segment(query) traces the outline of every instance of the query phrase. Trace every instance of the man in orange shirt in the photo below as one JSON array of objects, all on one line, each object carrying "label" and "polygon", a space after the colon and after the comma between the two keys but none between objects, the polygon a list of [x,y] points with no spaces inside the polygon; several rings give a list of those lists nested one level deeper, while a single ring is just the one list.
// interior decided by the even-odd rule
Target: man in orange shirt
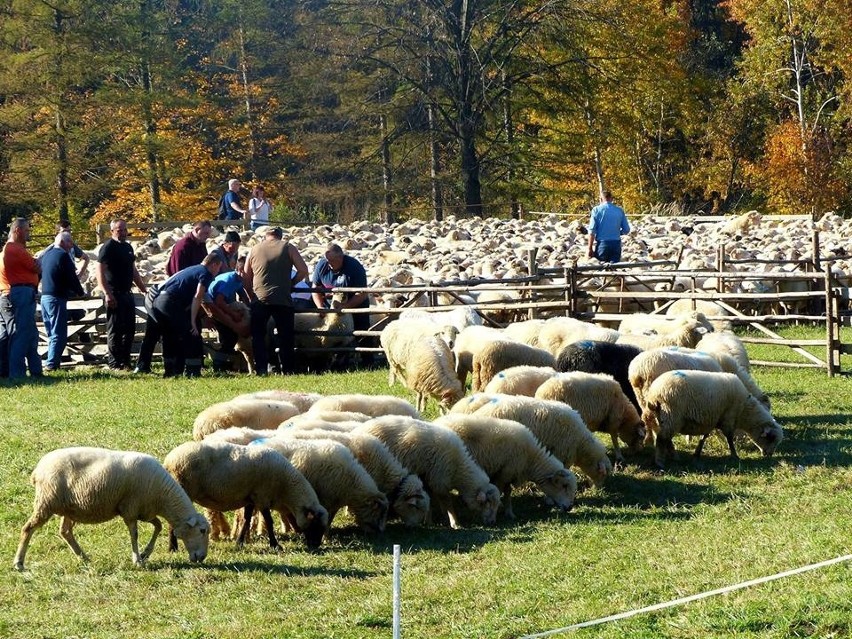
[{"label": "man in orange shirt", "polygon": [[36,300],[40,271],[40,265],[27,250],[26,244],[30,236],[29,222],[24,218],[16,218],[11,224],[9,238],[0,257],[0,377],[24,378],[28,367],[31,377],[43,376],[41,359],[38,353],[38,334],[36,326]]}]

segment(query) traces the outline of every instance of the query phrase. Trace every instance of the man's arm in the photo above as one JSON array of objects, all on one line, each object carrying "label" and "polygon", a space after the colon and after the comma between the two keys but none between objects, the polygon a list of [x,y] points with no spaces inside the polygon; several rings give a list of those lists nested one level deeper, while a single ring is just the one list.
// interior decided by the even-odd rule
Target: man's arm
[{"label": "man's arm", "polygon": [[190,313],[191,319],[191,328],[190,330],[193,335],[198,335],[199,333],[197,326],[198,313],[201,307],[202,302],[206,293],[206,288],[203,284],[199,283],[194,297],[192,301]]},{"label": "man's arm", "polygon": [[111,287],[106,283],[105,266],[103,262],[99,260],[96,270],[96,277],[99,288],[103,291],[107,307],[111,308],[115,306],[115,299],[113,295]]},{"label": "man's arm", "polygon": [[[312,288],[324,288],[321,282],[320,271],[322,263],[322,258],[316,266],[311,279],[311,284]],[[326,297],[324,293],[320,292],[312,292],[311,295],[314,303],[317,308],[321,309],[326,307]]]},{"label": "man's arm", "polygon": [[254,277],[252,266],[251,253],[246,261],[245,268],[242,279],[243,281],[243,286],[249,302],[253,301],[256,297],[253,287],[253,275]]},{"label": "man's arm", "polygon": [[143,294],[147,293],[147,287],[140,274],[137,268],[134,263],[132,268],[133,272],[133,281],[139,289]]},{"label": "man's arm", "polygon": [[594,257],[594,250],[595,234],[589,230],[588,237],[588,257]]}]

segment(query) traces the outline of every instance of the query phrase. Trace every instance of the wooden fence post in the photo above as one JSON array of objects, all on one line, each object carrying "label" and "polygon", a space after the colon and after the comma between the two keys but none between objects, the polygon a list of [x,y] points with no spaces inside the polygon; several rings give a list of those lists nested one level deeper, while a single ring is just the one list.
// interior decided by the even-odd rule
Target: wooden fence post
[{"label": "wooden fence post", "polygon": [[[537,262],[537,248],[534,247],[528,250],[527,270],[530,277],[535,277],[536,279],[530,282],[528,289],[529,293],[529,300],[533,305],[537,300],[537,294],[532,285],[540,283],[539,270]],[[537,315],[537,310],[535,307],[531,307],[528,311],[528,319],[535,319]]]},{"label": "wooden fence post", "polygon": [[831,281],[832,274],[830,263],[825,266],[825,306],[826,328],[826,358],[828,377],[834,377],[837,372],[839,372],[840,361],[839,342],[840,344],[839,317],[839,305],[834,292]]}]

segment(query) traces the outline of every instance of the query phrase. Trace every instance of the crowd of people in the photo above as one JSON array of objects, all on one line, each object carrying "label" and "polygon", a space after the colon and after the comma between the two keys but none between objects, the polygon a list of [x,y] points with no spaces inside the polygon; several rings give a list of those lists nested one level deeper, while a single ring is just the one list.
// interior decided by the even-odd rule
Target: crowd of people
[{"label": "crowd of people", "polygon": [[[235,231],[226,231],[222,242],[208,253],[207,242],[213,228],[210,221],[200,221],[173,246],[167,265],[167,281],[147,286],[138,272],[125,221],[119,218],[110,223],[110,237],[97,252],[96,278],[106,306],[107,368],[148,374],[157,344],[162,340],[164,376],[200,376],[203,367],[204,345],[201,336],[202,320],[207,317],[218,334],[218,347],[211,356],[214,373],[232,370],[238,338],[250,336],[254,369],[257,375],[295,371],[294,321],[295,309],[332,308],[331,289],[339,287],[367,287],[365,268],[336,244],[329,244],[310,277],[308,267],[298,249],[286,240],[280,227],[268,227],[262,241],[240,256],[241,236]],[[27,249],[31,228],[25,217],[12,221],[8,240],[0,256],[0,378],[40,377],[59,368],[67,342],[68,321],[67,300],[85,295],[80,281],[89,259],[75,244],[67,223],[61,223],[52,246],[35,256]],[[136,327],[136,307],[133,294],[134,285],[145,297],[146,327],[135,366],[131,359]],[[49,343],[44,361],[39,353],[35,309],[41,285],[41,315]],[[366,293],[344,295],[343,302],[333,302],[335,308],[367,307],[370,303]],[[354,315],[356,329],[370,324],[366,314]],[[85,261],[79,271],[75,265],[75,259]],[[276,331],[267,330],[270,319]]]}]

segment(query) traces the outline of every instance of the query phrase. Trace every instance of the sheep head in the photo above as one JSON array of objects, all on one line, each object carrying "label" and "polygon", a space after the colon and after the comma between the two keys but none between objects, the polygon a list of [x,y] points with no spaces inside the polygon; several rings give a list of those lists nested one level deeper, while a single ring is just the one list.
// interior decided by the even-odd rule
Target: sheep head
[{"label": "sheep head", "polygon": [[301,531],[304,537],[305,543],[308,549],[316,549],[320,546],[324,535],[328,528],[328,512],[322,505],[313,506],[306,506],[296,513],[296,519],[297,529]]},{"label": "sheep head", "polygon": [[430,509],[430,496],[425,492],[421,479],[415,475],[411,474],[403,478],[395,492],[398,493],[391,504],[393,512],[402,519],[405,526],[412,527],[420,525],[427,519]]},{"label": "sheep head", "polygon": [[195,562],[201,562],[206,558],[209,540],[210,526],[206,518],[195,511],[189,518],[175,526],[173,532],[175,536],[183,541],[189,555],[190,561]]},{"label": "sheep head", "polygon": [[550,500],[559,508],[564,512],[568,512],[573,508],[577,487],[577,479],[575,474],[571,471],[567,469],[561,469],[537,482],[538,486],[546,496]]},{"label": "sheep head", "polygon": [[473,499],[463,495],[463,499],[467,507],[482,514],[483,523],[487,525],[492,525],[496,522],[497,512],[501,504],[499,488],[490,483],[484,487],[477,490]]},{"label": "sheep head", "polygon": [[369,534],[384,532],[389,508],[389,503],[387,499],[383,494],[379,493],[367,499],[356,507],[352,509],[357,524],[363,531]]}]

